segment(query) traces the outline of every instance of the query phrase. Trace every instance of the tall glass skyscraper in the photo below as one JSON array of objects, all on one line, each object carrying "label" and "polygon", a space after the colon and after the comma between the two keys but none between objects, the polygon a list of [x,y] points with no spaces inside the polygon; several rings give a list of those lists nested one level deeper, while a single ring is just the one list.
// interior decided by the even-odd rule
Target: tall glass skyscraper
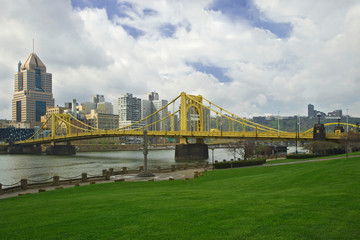
[{"label": "tall glass skyscraper", "polygon": [[12,101],[12,120],[15,122],[28,123],[30,127],[41,125],[41,116],[45,115],[47,107],[54,107],[54,100],[52,92],[52,74],[46,72],[46,67],[40,59],[35,53],[31,53],[23,65],[19,61],[18,67],[18,71],[15,75],[14,84],[14,93]]}]

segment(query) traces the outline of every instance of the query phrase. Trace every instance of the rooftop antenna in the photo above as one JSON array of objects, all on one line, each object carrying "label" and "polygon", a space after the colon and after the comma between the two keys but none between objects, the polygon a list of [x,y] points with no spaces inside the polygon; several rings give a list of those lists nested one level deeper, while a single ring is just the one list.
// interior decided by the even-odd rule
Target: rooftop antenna
[{"label": "rooftop antenna", "polygon": [[34,52],[34,37],[33,39],[33,54]]}]

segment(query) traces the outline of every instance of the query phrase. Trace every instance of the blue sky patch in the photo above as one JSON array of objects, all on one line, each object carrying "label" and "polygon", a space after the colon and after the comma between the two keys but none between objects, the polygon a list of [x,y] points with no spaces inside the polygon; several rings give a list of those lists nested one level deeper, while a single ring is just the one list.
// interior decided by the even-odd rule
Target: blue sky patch
[{"label": "blue sky patch", "polygon": [[175,34],[177,28],[176,26],[169,23],[168,23],[161,25],[159,28],[159,30],[163,36],[170,38]]},{"label": "blue sky patch", "polygon": [[251,26],[271,31],[275,35],[280,38],[287,38],[291,35],[292,29],[292,25],[287,22],[275,22],[270,20],[264,15],[260,11],[255,5],[252,0],[214,0],[212,4],[209,7],[210,10],[219,11],[224,15],[231,19],[238,20],[244,20],[248,22]]},{"label": "blue sky patch", "polygon": [[129,26],[130,25],[121,24],[122,28],[127,32],[127,34],[131,35],[134,39],[137,39],[145,34],[145,32],[139,29]]},{"label": "blue sky patch", "polygon": [[137,12],[136,13],[135,7],[133,3],[127,1],[119,2],[116,0],[71,0],[72,7],[75,8],[85,9],[86,8],[94,8],[105,9],[107,13],[108,19],[111,20],[115,17],[119,17],[122,18],[127,17],[131,18],[128,14],[128,12],[134,12],[141,17],[144,16],[154,16],[158,14],[158,13],[155,9],[146,8],[142,10],[142,14]]},{"label": "blue sky patch", "polygon": [[225,75],[226,69],[226,68],[217,67],[217,66],[206,65],[202,63],[198,62],[195,62],[191,63],[187,63],[187,65],[189,65],[195,69],[196,71],[201,72],[207,74],[211,74],[221,82],[224,83],[228,82],[232,82],[232,79]]},{"label": "blue sky patch", "polygon": [[143,10],[143,15],[146,16],[154,16],[158,14],[159,13],[155,10],[147,8],[146,8],[144,9]]},{"label": "blue sky patch", "polygon": [[110,20],[114,18],[115,16],[122,17],[130,17],[125,13],[128,11],[133,9],[134,8],[132,3],[128,2],[119,2],[116,0],[105,0],[107,1],[101,0],[90,0],[92,1],[86,0],[71,0],[72,7],[75,8],[85,9],[86,8],[94,8],[105,9]]}]

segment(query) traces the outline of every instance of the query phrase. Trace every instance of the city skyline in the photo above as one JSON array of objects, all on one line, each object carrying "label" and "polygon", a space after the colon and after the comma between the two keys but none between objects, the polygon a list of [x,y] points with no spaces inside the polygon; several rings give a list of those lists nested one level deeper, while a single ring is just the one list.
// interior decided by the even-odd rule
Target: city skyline
[{"label": "city skyline", "polygon": [[179,2],[165,1],[161,4],[157,1],[146,2],[140,1],[60,1],[50,2],[38,0],[30,2],[2,1],[0,20],[3,24],[0,41],[1,47],[0,82],[3,86],[0,90],[0,118],[11,119],[11,102],[14,86],[13,80],[17,62],[27,57],[32,49],[32,40],[35,39],[35,51],[53,75],[53,92],[56,106],[74,98],[80,101],[96,93],[104,94],[111,103],[122,93],[133,93],[135,97],[151,91],[157,91],[164,99],[171,100],[183,91],[195,95],[199,94],[228,110],[244,117],[271,114],[276,116],[279,110],[281,115],[307,115],[307,106],[310,102],[326,113],[338,109],[348,110],[350,116],[360,116],[360,101],[357,96],[360,71],[357,67],[360,63],[358,42],[360,38],[360,4],[356,1],[294,2],[284,1],[185,1]]}]

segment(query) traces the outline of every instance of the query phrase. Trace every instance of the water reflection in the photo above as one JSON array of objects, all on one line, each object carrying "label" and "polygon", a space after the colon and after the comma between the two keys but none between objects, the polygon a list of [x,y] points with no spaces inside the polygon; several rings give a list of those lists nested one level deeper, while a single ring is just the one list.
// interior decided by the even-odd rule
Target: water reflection
[{"label": "water reflection", "polygon": [[[98,175],[102,173],[102,169],[106,169],[110,168],[119,169],[123,167],[127,167],[131,169],[136,169],[143,165],[143,155],[142,151],[117,151],[115,152],[102,152],[78,153],[74,156],[59,156],[37,155],[10,155],[4,154],[0,155],[0,183],[5,184],[11,184],[17,182],[22,178],[32,179],[37,181],[50,178],[55,175],[68,178],[76,176],[84,172],[93,175]],[[155,169],[158,165],[162,168],[168,168],[174,164],[190,164],[195,161],[174,161],[174,150],[150,150],[148,156],[148,165],[150,169]],[[224,149],[216,149],[214,152],[215,156],[215,160],[230,159],[231,155]],[[203,163],[207,161],[212,162],[212,151],[209,151],[209,160],[197,161]]]}]

